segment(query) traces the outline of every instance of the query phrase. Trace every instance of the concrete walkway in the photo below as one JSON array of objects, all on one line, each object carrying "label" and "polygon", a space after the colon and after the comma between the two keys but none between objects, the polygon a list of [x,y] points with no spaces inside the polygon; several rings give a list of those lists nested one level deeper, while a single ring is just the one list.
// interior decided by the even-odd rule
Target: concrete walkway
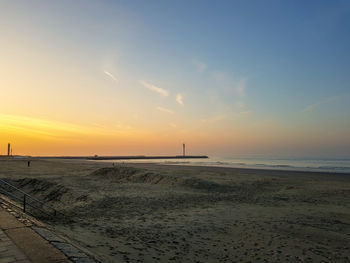
[{"label": "concrete walkway", "polygon": [[0,229],[0,263],[11,263],[15,262],[20,263],[30,263],[30,262],[27,258],[18,248],[12,241],[4,232],[4,231]]},{"label": "concrete walkway", "polygon": [[22,263],[64,263],[71,263],[71,261],[60,251],[51,244],[32,229],[19,221],[12,215],[2,207],[0,207],[0,263],[11,263],[15,262]]}]

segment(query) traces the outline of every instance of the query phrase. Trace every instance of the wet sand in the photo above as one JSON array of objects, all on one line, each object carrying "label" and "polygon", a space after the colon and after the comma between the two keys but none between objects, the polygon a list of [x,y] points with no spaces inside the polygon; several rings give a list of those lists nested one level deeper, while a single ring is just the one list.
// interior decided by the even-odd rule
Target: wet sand
[{"label": "wet sand", "polygon": [[56,207],[66,215],[67,219],[47,220],[57,231],[66,235],[97,255],[104,262],[350,262],[350,174],[343,174],[205,167],[173,166],[150,164],[126,164],[113,167],[111,163],[53,160],[33,161],[30,168],[26,167],[27,163],[22,160],[0,160],[0,176]]}]

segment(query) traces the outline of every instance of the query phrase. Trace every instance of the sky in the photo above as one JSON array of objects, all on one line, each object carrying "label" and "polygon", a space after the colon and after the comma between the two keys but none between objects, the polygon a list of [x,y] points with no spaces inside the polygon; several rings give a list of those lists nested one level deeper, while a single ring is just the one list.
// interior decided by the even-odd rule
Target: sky
[{"label": "sky", "polygon": [[124,155],[182,154],[182,143],[186,143],[187,154],[206,154],[210,156],[225,157],[255,155],[264,156],[350,158],[350,1],[223,1],[99,1],[85,0],[35,1],[1,0],[0,8],[0,154],[6,154],[8,141],[12,144],[14,154],[29,155]]}]

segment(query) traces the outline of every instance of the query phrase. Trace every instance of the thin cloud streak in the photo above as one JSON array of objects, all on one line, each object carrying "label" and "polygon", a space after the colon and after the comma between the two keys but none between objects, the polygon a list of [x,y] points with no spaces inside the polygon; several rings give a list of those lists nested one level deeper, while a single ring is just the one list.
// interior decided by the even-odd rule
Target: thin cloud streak
[{"label": "thin cloud streak", "polygon": [[196,69],[199,73],[202,73],[207,70],[208,66],[207,64],[201,61],[197,60],[193,60],[192,62]]},{"label": "thin cloud streak", "polygon": [[227,73],[223,71],[216,71],[211,73],[212,78],[222,90],[230,91],[234,91],[235,95],[239,97],[244,97],[247,86],[246,84],[247,80],[246,78],[233,78]]},{"label": "thin cloud streak", "polygon": [[235,89],[238,95],[242,97],[245,96],[246,84],[246,79],[242,79],[237,82],[236,83],[236,87]]},{"label": "thin cloud streak", "polygon": [[142,85],[146,88],[163,96],[168,96],[169,94],[169,92],[167,90],[160,88],[145,81],[139,81],[141,85]]},{"label": "thin cloud streak", "polygon": [[175,112],[169,109],[158,106],[156,109],[159,111],[169,114],[173,114],[171,115],[175,114]]},{"label": "thin cloud streak", "polygon": [[322,105],[338,100],[341,97],[339,96],[332,96],[334,97],[330,97],[316,103],[312,104],[309,105],[304,108],[301,112],[305,113],[306,112],[310,112],[316,109]]},{"label": "thin cloud streak", "polygon": [[178,103],[183,106],[184,105],[183,101],[183,97],[182,94],[178,94],[177,93],[176,98],[177,103]]},{"label": "thin cloud streak", "polygon": [[118,83],[118,79],[111,73],[107,71],[104,71],[104,73],[117,83]]}]

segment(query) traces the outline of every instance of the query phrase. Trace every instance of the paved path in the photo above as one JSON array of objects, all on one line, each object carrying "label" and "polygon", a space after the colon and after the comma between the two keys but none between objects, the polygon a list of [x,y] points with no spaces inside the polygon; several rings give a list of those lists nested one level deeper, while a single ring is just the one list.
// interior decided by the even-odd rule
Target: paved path
[{"label": "paved path", "polygon": [[23,254],[13,242],[4,232],[1,228],[0,230],[0,263],[15,263],[13,262],[20,263],[30,263],[30,262],[27,257]]},{"label": "paved path", "polygon": [[25,225],[17,219],[6,210],[0,206],[0,263],[13,263],[11,262],[26,263],[68,263],[72,262],[61,252],[31,228]]}]

